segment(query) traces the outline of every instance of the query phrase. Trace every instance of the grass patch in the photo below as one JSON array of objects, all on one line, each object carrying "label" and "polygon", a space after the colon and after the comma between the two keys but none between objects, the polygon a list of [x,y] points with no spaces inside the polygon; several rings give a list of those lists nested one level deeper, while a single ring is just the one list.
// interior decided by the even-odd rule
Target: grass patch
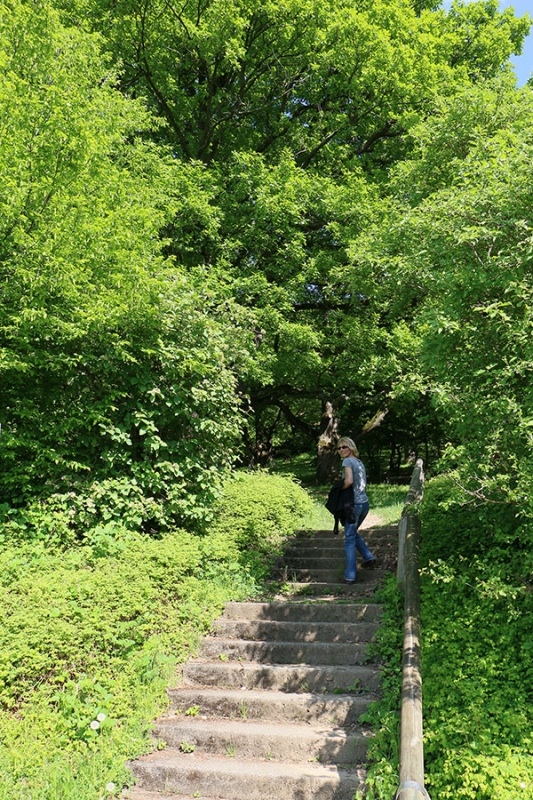
[{"label": "grass patch", "polygon": [[380,518],[379,524],[383,526],[392,526],[399,522],[410,485],[373,484],[367,486],[367,494],[369,498],[371,511]]},{"label": "grass patch", "polygon": [[316,485],[316,457],[314,454],[305,453],[286,458],[277,460],[270,466],[270,471],[276,474],[287,476],[291,476],[297,480],[309,491]]},{"label": "grass patch", "polygon": [[[405,486],[380,484],[366,486],[370,504],[370,513],[377,518],[377,526],[393,526],[399,522],[409,487]],[[329,487],[306,487],[313,501],[312,509],[304,518],[304,527],[313,530],[329,529],[333,527],[333,518],[331,514],[325,507]]]}]

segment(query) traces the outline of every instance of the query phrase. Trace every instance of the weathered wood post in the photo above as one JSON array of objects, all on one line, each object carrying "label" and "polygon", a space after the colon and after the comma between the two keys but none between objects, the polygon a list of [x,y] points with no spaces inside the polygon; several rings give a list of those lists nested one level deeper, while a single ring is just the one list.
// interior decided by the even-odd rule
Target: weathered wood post
[{"label": "weathered wood post", "polygon": [[398,579],[404,590],[405,599],[404,610],[404,635],[402,665],[401,724],[399,786],[395,800],[430,800],[424,785],[421,657],[420,642],[420,591],[418,561],[418,553],[420,533],[420,523],[417,506],[422,499],[424,477],[422,460],[418,459],[414,469],[408,494],[399,527],[399,536]]}]

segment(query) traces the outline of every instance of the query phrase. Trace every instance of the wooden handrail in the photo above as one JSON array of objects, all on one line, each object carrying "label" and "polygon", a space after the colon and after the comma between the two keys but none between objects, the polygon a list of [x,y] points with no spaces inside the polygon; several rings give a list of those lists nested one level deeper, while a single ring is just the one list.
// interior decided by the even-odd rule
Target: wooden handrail
[{"label": "wooden handrail", "polygon": [[422,718],[422,690],[420,636],[420,592],[418,562],[418,553],[421,528],[417,506],[422,501],[424,477],[422,460],[418,459],[412,474],[411,483],[399,527],[398,579],[404,590],[405,599],[404,612],[404,631],[402,667],[401,718],[399,786],[394,800],[430,800],[424,785],[423,741]]}]

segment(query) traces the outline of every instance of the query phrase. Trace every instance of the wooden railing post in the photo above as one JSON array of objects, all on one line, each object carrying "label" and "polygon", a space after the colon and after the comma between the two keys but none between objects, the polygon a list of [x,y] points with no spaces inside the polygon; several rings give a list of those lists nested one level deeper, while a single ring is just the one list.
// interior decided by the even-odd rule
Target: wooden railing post
[{"label": "wooden railing post", "polygon": [[401,721],[399,789],[396,794],[396,800],[430,800],[424,785],[421,656],[420,641],[420,592],[418,562],[418,551],[421,526],[417,511],[417,504],[422,500],[424,479],[423,470],[423,462],[419,458],[414,469],[404,511],[399,526],[398,579],[404,590],[405,599],[404,612],[404,632],[402,668]]}]

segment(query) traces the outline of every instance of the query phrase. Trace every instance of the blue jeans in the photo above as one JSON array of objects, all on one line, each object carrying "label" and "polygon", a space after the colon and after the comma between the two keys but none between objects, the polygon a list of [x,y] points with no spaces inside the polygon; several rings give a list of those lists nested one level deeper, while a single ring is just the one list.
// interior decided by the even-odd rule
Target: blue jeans
[{"label": "blue jeans", "polygon": [[355,504],[354,509],[355,523],[346,523],[344,531],[344,545],[346,561],[345,580],[356,580],[356,549],[360,552],[365,562],[374,560],[374,556],[369,549],[364,540],[358,533],[358,529],[360,525],[366,517],[369,511],[369,503]]}]

